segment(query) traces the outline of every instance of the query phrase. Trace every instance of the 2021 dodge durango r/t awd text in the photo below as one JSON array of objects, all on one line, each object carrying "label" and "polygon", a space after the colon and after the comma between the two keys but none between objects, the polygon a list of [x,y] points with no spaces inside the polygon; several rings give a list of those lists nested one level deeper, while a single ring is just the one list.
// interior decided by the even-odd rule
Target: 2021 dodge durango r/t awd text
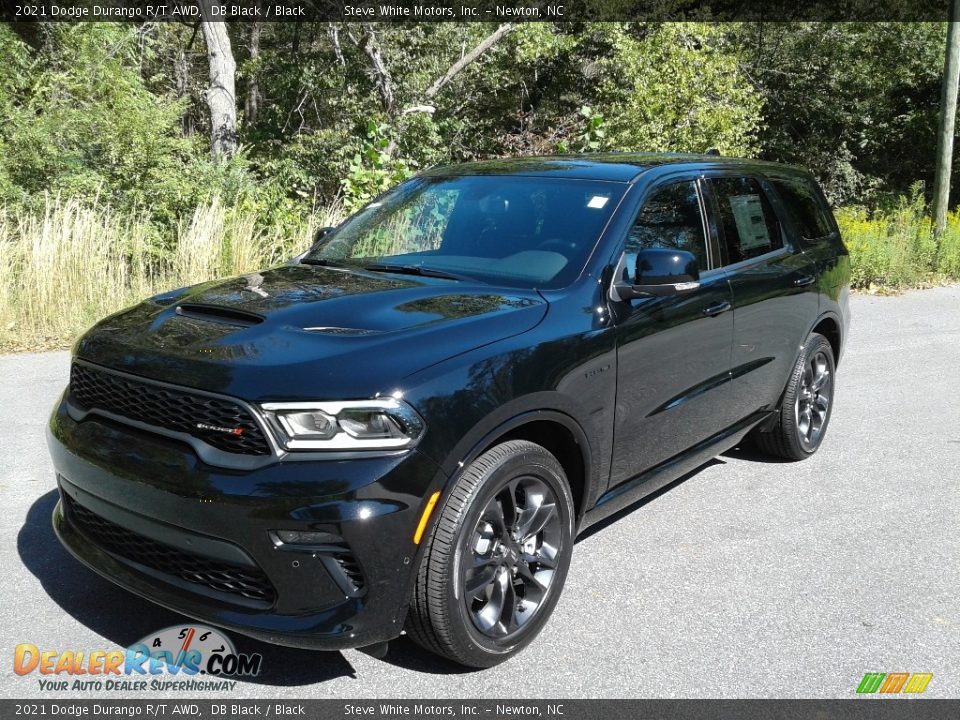
[{"label": "2021 dodge durango r/t awd text", "polygon": [[187,615],[274,643],[328,649],[379,645],[405,632],[417,642],[460,663],[481,668],[503,661],[528,644],[547,622],[564,584],[577,533],[746,439],[768,454],[799,461],[819,449],[831,415],[835,369],[846,338],[849,262],[834,219],[812,176],[794,167],[708,156],[618,154],[495,161],[432,170],[398,185],[340,225],[320,232],[313,247],[284,266],[164,293],[99,322],[75,346],[69,385],[51,418],[48,437],[61,495],[53,519],[59,539],[80,561],[128,590]]}]

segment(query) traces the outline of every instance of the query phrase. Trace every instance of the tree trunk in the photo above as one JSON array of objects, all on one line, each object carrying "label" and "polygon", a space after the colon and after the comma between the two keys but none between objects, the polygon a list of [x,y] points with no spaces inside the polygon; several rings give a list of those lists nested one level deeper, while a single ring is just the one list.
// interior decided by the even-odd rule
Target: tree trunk
[{"label": "tree trunk", "polygon": [[446,85],[462,71],[502,39],[506,35],[514,30],[515,26],[513,23],[503,23],[496,30],[487,36],[476,46],[464,55],[455,63],[425,91],[424,96],[427,100],[431,99]]},{"label": "tree trunk", "polygon": [[[435,111],[435,107],[432,103],[435,96],[460,73],[479,58],[508,34],[514,30],[516,26],[512,23],[504,23],[478,43],[474,48],[462,55],[460,59],[453,63],[444,74],[435,80],[421,96],[427,102],[407,107],[400,114],[400,118],[417,113],[426,113],[432,115]],[[392,154],[396,148],[396,139],[392,138],[386,150],[387,154]]]},{"label": "tree trunk", "polygon": [[[185,49],[179,49],[174,60],[174,73],[176,88],[177,100],[183,100],[189,97],[190,63]],[[185,136],[192,136],[194,131],[193,124],[193,119],[189,109],[185,109],[181,119],[182,130]]]},{"label": "tree trunk", "polygon": [[933,201],[934,226],[937,236],[945,231],[950,191],[955,122],[958,94],[958,80],[960,80],[960,0],[952,0],[948,28],[940,107],[940,120],[937,144]]},{"label": "tree trunk", "polygon": [[214,0],[201,0],[200,7],[203,19],[201,26],[207,49],[210,85],[204,95],[210,111],[211,129],[211,152],[214,158],[221,159],[228,158],[235,154],[238,145],[235,85],[236,65],[226,25],[223,21],[214,21],[211,8],[220,4]]},{"label": "tree trunk", "polygon": [[379,43],[375,33],[371,25],[365,23],[363,27],[365,35],[361,47],[371,61],[374,77],[384,112],[388,116],[392,116],[394,99],[392,78],[384,61]]},{"label": "tree trunk", "polygon": [[[251,28],[250,43],[250,59],[253,67],[249,78],[245,112],[245,121],[249,126],[256,123],[260,102],[259,70],[257,66],[257,62],[260,56],[260,44],[261,26],[260,22],[254,22]],[[256,7],[260,8],[262,4],[260,0],[257,0]]]}]

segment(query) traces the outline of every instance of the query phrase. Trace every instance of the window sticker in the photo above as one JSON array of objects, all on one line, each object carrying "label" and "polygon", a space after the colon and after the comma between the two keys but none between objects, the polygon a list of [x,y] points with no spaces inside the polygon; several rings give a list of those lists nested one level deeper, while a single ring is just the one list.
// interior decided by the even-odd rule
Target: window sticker
[{"label": "window sticker", "polygon": [[606,205],[609,200],[609,197],[605,196],[596,195],[591,198],[587,204],[587,207],[594,209],[602,209]]},{"label": "window sticker", "polygon": [[772,245],[763,213],[763,208],[759,194],[731,196],[729,201],[740,238],[740,250],[749,250],[761,247],[768,247]]}]

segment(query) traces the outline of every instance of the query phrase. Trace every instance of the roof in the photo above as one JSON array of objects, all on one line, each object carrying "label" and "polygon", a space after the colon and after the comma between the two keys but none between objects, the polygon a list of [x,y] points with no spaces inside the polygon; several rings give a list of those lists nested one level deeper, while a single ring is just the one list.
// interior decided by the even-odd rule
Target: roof
[{"label": "roof", "polygon": [[602,153],[592,154],[520,157],[465,163],[433,168],[423,173],[424,176],[508,175],[544,177],[561,177],[620,182],[630,182],[636,179],[642,172],[651,168],[669,164],[748,166],[768,169],[797,170],[786,165],[757,160],[710,155],[675,153],[632,153]]}]

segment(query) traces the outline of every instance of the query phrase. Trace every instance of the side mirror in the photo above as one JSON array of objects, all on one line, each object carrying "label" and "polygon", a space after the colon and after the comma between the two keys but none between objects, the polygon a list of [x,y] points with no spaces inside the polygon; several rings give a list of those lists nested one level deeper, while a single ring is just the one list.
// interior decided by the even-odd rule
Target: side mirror
[{"label": "side mirror", "polygon": [[322,227],[315,232],[312,242],[309,248],[291,259],[286,264],[297,264],[311,252],[312,252],[323,239],[327,235],[335,229],[334,227]]},{"label": "side mirror", "polygon": [[636,258],[633,284],[621,281],[614,283],[611,293],[616,300],[623,301],[644,297],[663,297],[689,292],[699,288],[699,270],[696,257],[691,252],[662,248],[648,248],[640,251]]},{"label": "side mirror", "polygon": [[313,244],[314,246],[319,242],[327,235],[336,228],[328,226],[319,228],[315,233],[313,239]]}]

